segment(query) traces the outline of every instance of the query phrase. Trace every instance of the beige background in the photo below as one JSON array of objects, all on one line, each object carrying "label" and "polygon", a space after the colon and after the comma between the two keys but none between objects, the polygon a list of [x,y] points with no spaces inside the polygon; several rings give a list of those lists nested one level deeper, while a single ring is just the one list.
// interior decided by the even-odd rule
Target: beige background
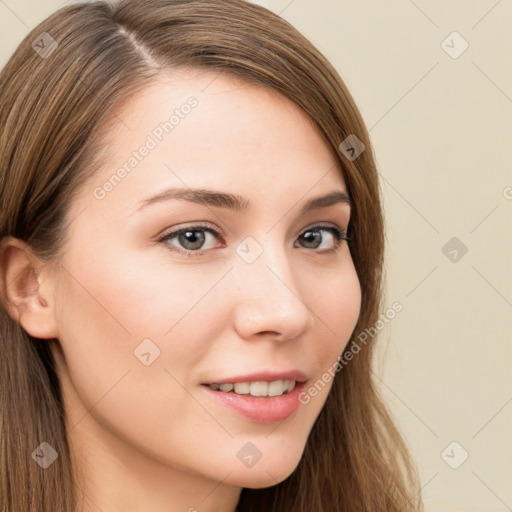
[{"label": "beige background", "polygon": [[[256,2],[276,11],[302,31],[336,66],[357,102],[370,131],[379,168],[387,220],[387,306],[399,301],[404,308],[381,333],[381,363],[376,369],[376,377],[420,468],[426,512],[478,511],[499,512],[512,509],[512,378],[510,374],[512,355],[512,187],[512,131],[511,0],[489,1],[366,0],[362,1],[264,0]],[[28,30],[65,2],[54,0],[0,0],[0,62],[1,66]],[[443,246],[455,236],[460,247]],[[462,54],[452,59],[463,48],[464,40],[470,45]],[[464,453],[470,456],[457,469]],[[461,244],[468,248],[462,256]]]}]

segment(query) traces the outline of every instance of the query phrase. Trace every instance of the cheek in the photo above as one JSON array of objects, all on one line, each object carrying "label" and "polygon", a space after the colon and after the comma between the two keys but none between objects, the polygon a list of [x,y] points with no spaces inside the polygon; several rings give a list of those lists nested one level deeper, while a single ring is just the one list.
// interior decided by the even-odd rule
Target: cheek
[{"label": "cheek", "polygon": [[[225,434],[219,426],[191,396],[185,389],[195,366],[204,356],[206,330],[216,319],[196,316],[207,311],[205,307],[193,307],[212,285],[204,282],[190,293],[190,279],[175,282],[173,290],[161,280],[151,279],[158,271],[153,270],[136,274],[118,261],[116,266],[67,267],[72,274],[60,296],[59,339],[64,355],[59,364],[63,392],[71,426],[80,425],[77,431],[87,431],[94,424],[100,424],[104,429],[97,439],[102,439],[105,432],[110,434],[106,444],[113,443],[115,438],[123,439],[155,459],[170,460],[177,466],[182,463],[186,466],[192,465],[191,458],[198,454],[186,447],[200,438],[203,453],[207,453],[216,438]],[[211,432],[205,436],[205,429]]]},{"label": "cheek", "polygon": [[307,304],[313,311],[316,318],[316,327],[314,351],[310,359],[316,359],[315,371],[307,386],[301,394],[299,400],[303,406],[304,414],[313,419],[319,414],[326,401],[337,374],[337,363],[340,356],[349,342],[359,317],[361,306],[361,289],[359,280],[351,258],[342,268],[330,274],[329,278],[324,280],[325,284],[321,290],[318,279],[311,291],[311,302]]},{"label": "cheek", "polygon": [[[148,265],[147,261],[115,253],[101,254],[101,258],[94,258],[94,251],[80,253],[80,257],[70,258],[63,265],[68,270],[57,298],[58,321],[60,333],[59,340],[65,356],[64,372],[86,409],[93,407],[107,392],[118,397],[120,410],[115,404],[110,415],[124,422],[128,410],[127,403],[146,404],[155,410],[159,407],[158,400],[171,400],[179,403],[182,398],[182,390],[177,382],[187,386],[193,369],[205,356],[209,345],[204,341],[212,338],[212,329],[221,322],[219,314],[207,294],[218,277],[208,279],[189,272],[171,272],[165,264]],[[138,421],[136,415],[129,422]]]},{"label": "cheek", "polygon": [[313,286],[310,294],[311,302],[307,304],[312,310],[316,319],[317,333],[323,332],[322,343],[318,344],[319,358],[324,365],[332,365],[343,351],[357,323],[361,307],[361,289],[359,280],[353,263],[351,259],[345,263],[340,271],[332,272],[329,278],[323,280],[323,286],[319,288],[318,281]]}]

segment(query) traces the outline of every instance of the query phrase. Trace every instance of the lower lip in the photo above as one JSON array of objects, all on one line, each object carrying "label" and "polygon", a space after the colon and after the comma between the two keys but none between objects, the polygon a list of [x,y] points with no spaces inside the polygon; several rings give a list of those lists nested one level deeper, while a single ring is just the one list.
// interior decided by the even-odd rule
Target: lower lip
[{"label": "lower lip", "polygon": [[292,391],[284,395],[273,397],[257,397],[250,395],[240,395],[233,392],[225,392],[214,390],[204,385],[200,386],[214,399],[223,405],[234,409],[244,415],[252,421],[260,423],[270,423],[282,421],[288,417],[297,410],[300,404],[299,399],[299,395],[305,386],[305,382],[297,383]]}]

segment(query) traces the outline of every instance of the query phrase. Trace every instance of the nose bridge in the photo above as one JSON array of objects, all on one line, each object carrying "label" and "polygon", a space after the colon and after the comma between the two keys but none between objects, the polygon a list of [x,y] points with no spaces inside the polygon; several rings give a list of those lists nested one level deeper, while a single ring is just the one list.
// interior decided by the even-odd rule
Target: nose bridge
[{"label": "nose bridge", "polygon": [[266,235],[257,240],[246,239],[237,250],[239,255],[235,270],[237,278],[238,292],[238,301],[236,318],[239,332],[249,336],[258,332],[269,331],[276,332],[287,338],[295,338],[312,323],[311,312],[305,304],[297,283],[297,274],[292,267],[283,244],[278,241],[276,236]]},{"label": "nose bridge", "polygon": [[254,293],[259,293],[258,289],[263,293],[273,292],[277,295],[293,294],[289,287],[297,294],[294,283],[295,277],[284,246],[274,234],[264,234],[257,239],[248,236],[237,249],[239,260],[237,265],[241,280],[240,284],[248,285]]}]

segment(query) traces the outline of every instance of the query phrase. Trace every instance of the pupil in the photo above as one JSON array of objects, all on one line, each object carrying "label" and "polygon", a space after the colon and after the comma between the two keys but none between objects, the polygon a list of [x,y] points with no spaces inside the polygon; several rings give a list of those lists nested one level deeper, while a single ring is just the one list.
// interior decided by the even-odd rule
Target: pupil
[{"label": "pupil", "polygon": [[187,231],[181,234],[182,239],[180,241],[183,245],[188,246],[185,244],[192,244],[192,247],[187,247],[192,249],[199,248],[204,242],[204,233],[198,230],[191,231]]},{"label": "pupil", "polygon": [[314,244],[314,240],[315,236],[318,240],[319,236],[320,236],[318,232],[313,231],[309,231],[304,234],[303,237],[306,241],[306,243],[310,243],[313,242]]}]

